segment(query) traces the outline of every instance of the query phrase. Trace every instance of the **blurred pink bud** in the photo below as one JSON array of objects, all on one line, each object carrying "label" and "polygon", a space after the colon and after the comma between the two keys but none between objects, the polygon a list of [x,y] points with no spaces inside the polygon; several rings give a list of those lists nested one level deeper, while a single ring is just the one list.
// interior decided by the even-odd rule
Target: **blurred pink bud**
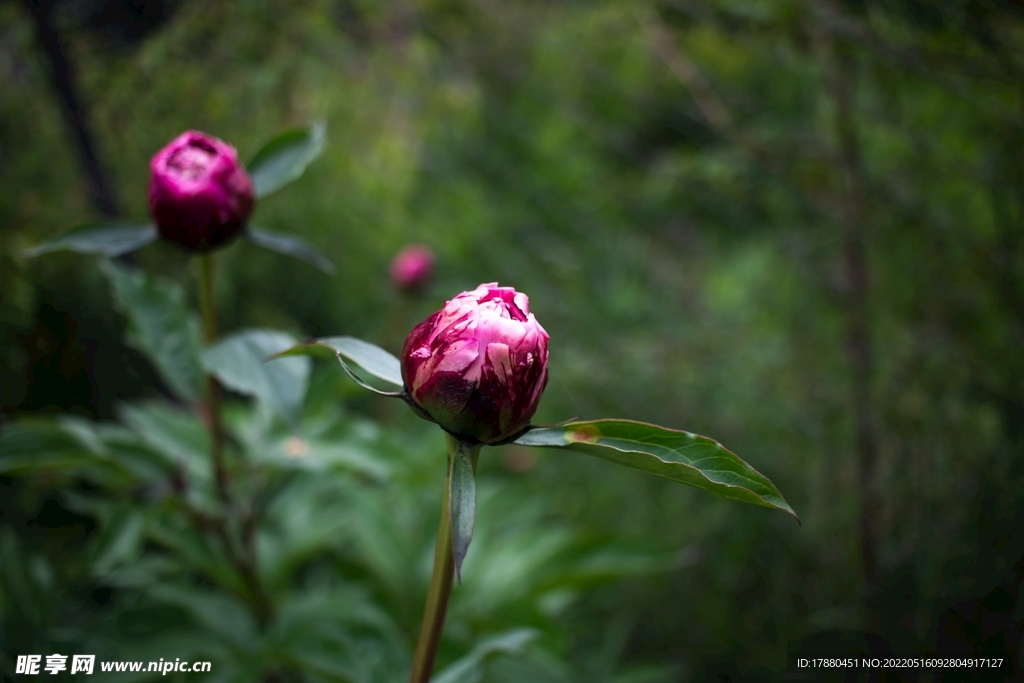
[{"label": "blurred pink bud", "polygon": [[434,265],[434,255],[429,247],[418,244],[411,244],[402,248],[393,259],[390,266],[390,274],[393,281],[398,288],[408,292],[420,290],[428,283],[433,273]]},{"label": "blurred pink bud", "polygon": [[254,207],[254,193],[252,181],[238,160],[236,150],[219,139],[197,131],[186,131],[158,152],[151,160],[151,180],[149,188],[150,210],[161,237],[191,250],[204,251],[228,242],[240,232]]},{"label": "blurred pink bud", "polygon": [[525,429],[536,410],[547,381],[548,335],[528,310],[529,302],[525,294],[490,283],[459,295],[416,327],[406,340],[401,357],[402,376],[411,399],[428,417],[452,434],[487,444],[499,443],[514,437]]}]

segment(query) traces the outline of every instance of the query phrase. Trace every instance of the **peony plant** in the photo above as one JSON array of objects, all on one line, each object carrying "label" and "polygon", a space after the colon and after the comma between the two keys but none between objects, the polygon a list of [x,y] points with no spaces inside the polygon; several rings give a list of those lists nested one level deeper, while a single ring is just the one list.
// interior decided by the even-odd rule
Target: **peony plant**
[{"label": "peony plant", "polygon": [[[454,577],[461,577],[461,568],[474,533],[476,500],[475,470],[482,447],[513,443],[526,446],[569,449],[642,470],[726,497],[786,511],[800,521],[774,485],[763,475],[715,441],[702,436],[636,421],[609,419],[536,426],[531,423],[548,379],[548,334],[529,310],[529,297],[513,288],[488,282],[456,296],[414,328],[405,341],[400,359],[367,342],[349,337],[326,338],[292,348],[274,357],[297,355],[335,356],[347,374],[360,385],[383,396],[403,399],[421,417],[437,424],[445,432],[448,449],[448,472],[430,584],[409,683],[427,683],[431,676]],[[392,386],[390,391],[375,387],[357,373],[350,363]]]},{"label": "peony plant", "polygon": [[258,202],[294,181],[323,150],[326,140],[326,126],[319,122],[307,130],[292,130],[279,135],[263,146],[246,167],[239,162],[235,148],[216,137],[194,130],[184,132],[158,151],[150,162],[149,206],[153,223],[144,225],[106,222],[91,222],[80,225],[53,240],[28,251],[25,256],[31,257],[62,250],[116,257],[132,252],[160,238],[194,254],[205,256],[242,236],[265,248],[303,260],[330,274],[334,265],[304,240],[295,236],[269,232],[250,225],[248,220]]},{"label": "peony plant", "polygon": [[[373,344],[350,337],[330,337],[301,344],[281,333],[250,330],[219,341],[213,297],[214,253],[240,237],[331,271],[330,262],[300,238],[261,231],[248,222],[258,202],[300,175],[325,146],[323,125],[290,132],[273,139],[243,168],[232,145],[204,133],[188,130],[156,153],[152,159],[149,195],[152,225],[87,223],[28,253],[32,256],[63,249],[109,257],[120,256],[159,239],[197,256],[204,350],[190,332],[191,319],[174,296],[163,301],[167,310],[156,316],[137,316],[136,343],[151,352],[165,380],[183,400],[197,403],[210,432],[210,463],[220,509],[213,518],[200,509],[190,511],[198,527],[215,527],[263,627],[273,619],[275,607],[261,579],[252,517],[241,517],[225,460],[228,438],[221,414],[221,385],[255,396],[293,425],[309,371],[309,355],[335,358],[354,382],[383,396],[403,399],[418,416],[435,423],[446,433],[447,473],[430,583],[410,675],[410,683],[426,683],[431,677],[454,578],[459,576],[473,536],[476,510],[475,469],[483,447],[514,443],[522,446],[567,449],[635,468],[729,498],[795,514],[770,480],[714,440],[690,433],[629,420],[604,419],[540,426],[531,424],[548,380],[549,335],[530,311],[527,294],[490,282],[455,296],[409,332],[399,359]],[[405,292],[420,291],[431,276],[434,258],[427,248],[414,245],[398,254],[391,266],[392,281]],[[103,268],[124,301],[148,287],[145,277],[105,262]]]}]

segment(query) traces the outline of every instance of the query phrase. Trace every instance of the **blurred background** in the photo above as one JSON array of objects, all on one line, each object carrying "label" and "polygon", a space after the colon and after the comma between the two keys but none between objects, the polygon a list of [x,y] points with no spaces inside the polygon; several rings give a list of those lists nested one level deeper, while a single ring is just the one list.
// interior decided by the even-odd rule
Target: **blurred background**
[{"label": "blurred background", "polygon": [[[733,502],[577,454],[487,448],[481,460],[480,531],[458,587],[440,661],[450,663],[500,628],[537,628],[528,652],[491,659],[475,681],[780,681],[797,653],[953,654],[1004,657],[1007,668],[984,679],[1019,677],[1024,648],[1024,109],[1024,4],[991,0],[669,0],[177,1],[0,0],[0,404],[4,426],[70,414],[85,425],[125,418],[124,409],[168,394],[147,359],[122,341],[126,325],[93,258],[64,253],[26,261],[22,252],[91,216],[147,221],[148,160],[183,129],[199,129],[233,143],[244,161],[281,129],[326,120],[328,148],[299,182],[257,206],[254,225],[303,235],[338,264],[333,277],[243,242],[224,250],[218,292],[223,330],[270,326],[301,337],[352,334],[398,352],[407,330],[453,295],[492,280],[524,291],[551,338],[550,381],[536,421],[607,417],[639,419],[714,437],[770,478],[803,519]],[[279,595],[349,615],[344,666],[341,645],[300,655],[234,623],[213,627],[203,599],[181,597],[207,580],[155,573],[133,584],[99,551],[106,518],[75,502],[94,490],[76,474],[4,469],[0,478],[0,670],[11,676],[14,655],[62,650],[178,657],[217,641],[212,680],[402,680],[418,623],[433,536],[444,445],[425,423],[353,390],[336,366],[315,367],[307,412],[338,415],[380,477],[327,465],[328,481],[296,478],[274,501],[281,526],[320,534],[280,582]],[[438,257],[433,283],[416,297],[401,294],[387,276],[391,257],[410,241],[428,245]],[[153,244],[130,256],[134,264],[195,291],[189,260],[167,245]],[[114,550],[123,569],[153,554],[154,541],[132,537]],[[337,486],[340,494],[295,493],[313,486]],[[936,673],[907,672],[908,680],[942,680]],[[390,536],[372,525],[401,526]]]}]

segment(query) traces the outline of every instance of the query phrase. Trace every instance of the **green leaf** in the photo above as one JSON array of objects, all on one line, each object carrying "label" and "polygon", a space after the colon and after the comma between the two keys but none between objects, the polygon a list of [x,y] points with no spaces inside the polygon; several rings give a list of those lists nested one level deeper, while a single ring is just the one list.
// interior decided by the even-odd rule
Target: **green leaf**
[{"label": "green leaf", "polygon": [[196,587],[177,586],[161,583],[150,588],[147,592],[149,596],[162,603],[178,606],[190,614],[194,619],[199,627],[239,647],[244,647],[254,639],[257,628],[249,611],[236,597],[225,592]]},{"label": "green leaf", "polygon": [[372,375],[393,385],[400,389],[404,387],[399,359],[378,346],[353,337],[342,336],[319,339],[295,346],[279,353],[276,357],[300,355],[334,359],[339,353],[346,359],[354,363]]},{"label": "green leaf", "polygon": [[476,499],[475,466],[480,446],[466,442],[456,437],[448,437],[455,445],[449,461],[449,502],[453,553],[456,575],[461,583],[461,568],[473,535],[475,521]]},{"label": "green leaf", "polygon": [[150,276],[142,271],[123,267],[106,260],[100,267],[112,285],[118,306],[129,319],[128,342],[147,356],[168,386],[181,398],[191,401],[197,400],[202,392],[204,376],[200,360],[202,345],[198,318],[186,303],[183,290],[175,284]]},{"label": "green leaf", "polygon": [[407,680],[406,660],[407,634],[380,605],[379,598],[373,599],[363,591],[350,586],[334,585],[330,587],[314,584],[304,587],[302,591],[290,590],[282,593],[272,633],[273,642],[288,659],[301,667],[304,681],[324,683],[363,683]]},{"label": "green leaf", "polygon": [[249,442],[247,451],[250,457],[277,468],[292,470],[304,470],[320,472],[340,471],[354,473],[367,480],[375,482],[382,482],[388,480],[392,468],[372,451],[334,440],[304,439],[294,436],[266,443],[266,436],[258,443]]},{"label": "green leaf", "polygon": [[116,513],[108,519],[97,540],[97,544],[93,554],[92,571],[95,577],[103,577],[119,566],[133,563],[140,555],[144,538],[145,520],[143,514],[128,505],[123,504],[116,506]]},{"label": "green leaf", "polygon": [[208,431],[193,411],[184,411],[162,401],[119,405],[118,416],[139,439],[168,465],[175,467],[185,465],[188,469],[188,477],[202,481],[209,477],[210,470],[209,466],[210,438]]},{"label": "green leaf", "polygon": [[249,226],[246,233],[251,241],[267,249],[302,260],[320,269],[329,275],[334,273],[336,267],[329,259],[307,241],[295,235],[282,234],[268,232]]},{"label": "green leaf", "polygon": [[80,225],[59,237],[25,252],[25,256],[30,258],[54,251],[68,250],[84,254],[100,254],[110,257],[115,257],[135,250],[155,240],[157,236],[156,228],[151,225],[131,225],[97,222]]},{"label": "green leaf", "polygon": [[705,490],[716,495],[785,511],[794,516],[799,523],[799,518],[770,481],[716,441],[699,435],[635,421],[608,419],[584,422],[574,422],[563,426],[531,430],[514,443],[526,446],[564,448],[601,458]]},{"label": "green leaf", "polygon": [[120,464],[106,456],[92,451],[75,436],[52,421],[31,420],[11,425],[0,431],[0,475],[64,475],[74,473],[85,476],[93,482],[123,483],[132,479]]},{"label": "green leaf", "polygon": [[391,397],[405,397],[404,391],[386,391],[380,390],[364,380],[350,368],[343,356],[339,353],[336,357],[344,371],[353,381],[361,387],[382,396]]},{"label": "green leaf", "polygon": [[151,519],[147,527],[147,537],[157,544],[166,548],[170,556],[180,568],[199,572],[230,591],[243,595],[246,590],[244,579],[238,574],[230,559],[224,546],[210,535],[199,530],[194,525],[182,525],[180,515],[174,515],[161,519]]},{"label": "green leaf", "polygon": [[494,636],[479,643],[472,651],[437,674],[432,679],[433,683],[479,683],[483,677],[483,665],[488,658],[497,655],[516,655],[521,653],[526,645],[537,638],[538,632],[532,629],[518,629]]},{"label": "green leaf", "polygon": [[248,171],[253,181],[257,197],[262,198],[267,196],[300,177],[308,165],[323,151],[326,140],[325,134],[326,126],[324,122],[317,122],[308,129],[291,130],[278,135],[257,152],[248,166]]},{"label": "green leaf", "polygon": [[307,357],[283,358],[267,362],[268,357],[294,346],[297,341],[292,336],[278,331],[254,329],[231,335],[203,352],[203,363],[207,370],[214,375],[227,387],[235,391],[252,396],[290,422],[294,427],[297,423],[309,380],[311,362]]}]

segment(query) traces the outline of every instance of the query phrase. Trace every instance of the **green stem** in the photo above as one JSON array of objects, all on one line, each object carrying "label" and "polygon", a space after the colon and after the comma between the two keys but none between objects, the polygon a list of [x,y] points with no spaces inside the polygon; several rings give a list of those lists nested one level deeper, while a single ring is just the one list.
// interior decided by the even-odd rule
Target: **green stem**
[{"label": "green stem", "polygon": [[448,453],[448,471],[435,550],[433,569],[421,626],[413,661],[410,683],[428,683],[432,673],[435,657],[440,641],[451,591],[454,572],[450,502],[452,463],[460,448],[472,448],[472,460],[474,467],[480,447],[467,444],[446,433]]},{"label": "green stem", "polygon": [[[218,496],[225,503],[230,503],[230,497],[227,473],[224,461],[224,431],[222,414],[220,385],[213,375],[208,374],[206,378],[207,388],[207,410],[209,414],[209,427],[211,435],[211,457]],[[199,296],[205,342],[210,345],[217,339],[217,330],[214,288],[215,263],[213,254],[204,254],[198,257],[199,267]]]},{"label": "green stem", "polygon": [[[251,593],[256,606],[255,611],[261,627],[265,627],[273,617],[272,604],[259,579],[256,568],[255,519],[250,517],[242,524],[243,528],[240,548],[236,548],[236,543],[224,522],[220,519],[215,526],[229,556],[240,572]],[[225,434],[222,411],[221,388],[216,378],[211,374],[207,374],[207,410],[209,414],[209,428],[211,436],[211,458],[218,497],[229,513],[233,508],[230,491],[230,485],[224,458]],[[199,279],[199,298],[204,336],[207,345],[214,343],[218,336],[214,293],[215,277],[215,263],[213,254],[203,254],[198,257]]]}]

